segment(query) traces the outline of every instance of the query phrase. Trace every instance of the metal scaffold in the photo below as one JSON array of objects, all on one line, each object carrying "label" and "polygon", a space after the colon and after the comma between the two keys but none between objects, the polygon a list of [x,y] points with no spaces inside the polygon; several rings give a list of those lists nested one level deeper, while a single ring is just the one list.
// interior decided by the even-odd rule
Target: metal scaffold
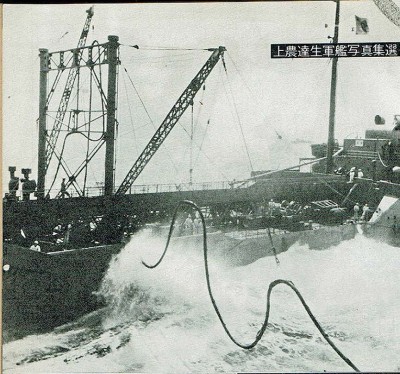
[{"label": "metal scaffold", "polygon": [[[90,8],[79,40],[77,48],[62,51],[50,52],[46,49],[40,49],[40,93],[39,116],[38,177],[37,195],[39,199],[49,196],[61,168],[67,177],[67,182],[62,184],[62,190],[56,192],[56,197],[60,197],[69,187],[73,187],[78,196],[84,196],[85,192],[87,169],[89,163],[102,147],[106,143],[105,172],[105,194],[112,194],[114,182],[114,148],[116,121],[116,91],[119,60],[119,45],[117,36],[109,36],[107,43],[99,44],[96,40],[89,46],[85,46],[94,9]],[[67,137],[74,134],[83,135],[87,140],[87,149],[85,158],[78,166],[71,169],[64,157],[64,150]],[[67,70],[68,74],[65,80],[65,86],[61,94],[61,99],[55,114],[50,110],[51,102],[63,75]],[[86,100],[87,108],[83,108],[83,100],[81,96],[82,75],[82,69],[89,70],[89,96]],[[56,169],[50,186],[46,188],[46,179],[53,156],[57,159]],[[103,91],[102,65],[108,65],[108,86],[107,93]],[[50,72],[57,72],[48,93],[47,87]],[[94,86],[97,90],[99,110],[94,109]],[[83,187],[79,185],[77,178],[85,170]],[[61,132],[66,132],[62,145],[58,147]],[[54,123],[51,129],[47,129],[47,122],[49,118],[53,119]],[[95,133],[101,133],[95,140],[90,136]],[[100,115],[94,116],[94,112],[100,112]],[[94,131],[93,126],[100,123]]]}]

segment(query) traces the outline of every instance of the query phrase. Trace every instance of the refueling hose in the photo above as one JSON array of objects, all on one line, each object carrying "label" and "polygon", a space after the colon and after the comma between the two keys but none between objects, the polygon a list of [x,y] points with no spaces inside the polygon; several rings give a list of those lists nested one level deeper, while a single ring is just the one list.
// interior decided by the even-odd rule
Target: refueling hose
[{"label": "refueling hose", "polygon": [[264,321],[253,342],[249,344],[242,344],[235,339],[227,327],[223,319],[212,293],[208,262],[207,233],[205,221],[204,217],[199,207],[191,201],[185,200],[179,202],[175,209],[171,223],[167,241],[164,251],[159,260],[153,265],[149,265],[142,260],[143,265],[152,269],[158,266],[162,261],[167,251],[174,228],[174,226],[179,208],[184,205],[192,207],[200,216],[202,224],[203,234],[203,242],[204,260],[207,286],[209,296],[215,311],[226,333],[234,344],[244,349],[250,349],[256,346],[261,339],[267,327],[270,313],[270,300],[272,291],[274,287],[280,284],[286,285],[293,290],[299,299],[312,321],[326,341],[340,357],[345,362],[354,370],[358,373],[360,371],[335,345],[320,325],[320,324],[312,313],[301,294],[291,281],[280,279],[271,282],[268,289],[266,309]]}]

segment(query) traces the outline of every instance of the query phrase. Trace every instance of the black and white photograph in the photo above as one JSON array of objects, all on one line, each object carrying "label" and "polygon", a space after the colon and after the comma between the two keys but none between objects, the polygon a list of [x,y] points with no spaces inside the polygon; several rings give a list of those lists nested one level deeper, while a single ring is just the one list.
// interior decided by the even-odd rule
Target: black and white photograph
[{"label": "black and white photograph", "polygon": [[400,372],[400,0],[271,1],[225,2],[10,4],[2,5],[2,231],[2,373],[229,373]]}]

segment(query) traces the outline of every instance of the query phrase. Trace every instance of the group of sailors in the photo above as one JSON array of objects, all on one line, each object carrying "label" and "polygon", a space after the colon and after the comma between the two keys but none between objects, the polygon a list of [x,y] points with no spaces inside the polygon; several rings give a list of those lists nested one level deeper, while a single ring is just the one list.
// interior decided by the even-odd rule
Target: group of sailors
[{"label": "group of sailors", "polygon": [[63,249],[67,249],[73,247],[89,247],[93,246],[117,243],[122,241],[124,236],[128,236],[134,231],[136,226],[133,217],[131,221],[128,217],[114,217],[102,216],[96,217],[91,217],[81,218],[74,220],[66,221],[58,220],[54,228],[47,231],[47,233],[38,233],[34,237],[32,234],[28,235],[36,239],[29,249],[41,252],[38,240],[39,237],[42,245],[46,244],[45,252]]},{"label": "group of sailors", "polygon": [[352,167],[349,172],[349,183],[353,183],[355,178],[362,178],[364,177],[364,173],[363,173],[362,169],[358,169],[357,171],[356,167]]},{"label": "group of sailors", "polygon": [[[81,241],[83,240],[87,242],[87,244],[99,244],[96,240],[96,231],[98,223],[96,218],[94,218],[87,224],[82,220],[72,221],[67,223],[63,223],[60,221],[58,221],[56,226],[52,229],[51,236],[45,238],[47,239],[42,242],[51,245],[57,245],[55,246],[63,245],[67,248],[71,242],[71,236],[78,237]],[[29,249],[39,252],[41,252],[41,248],[38,241],[36,239]],[[72,240],[73,242],[77,240]]]},{"label": "group of sailors", "polygon": [[[301,217],[301,219],[306,220],[312,218],[312,209],[311,205],[305,204],[303,205],[299,203],[294,201],[288,202],[284,200],[280,203],[274,201],[274,199],[271,199],[268,204],[266,215],[272,217],[287,217],[294,216]],[[367,222],[370,218],[373,211],[367,202],[363,204],[357,203],[353,207],[353,212],[352,219],[356,222],[360,221]],[[331,209],[332,216],[339,215],[345,219],[346,215],[346,209],[340,207]]]},{"label": "group of sailors", "polygon": [[193,216],[189,213],[186,218],[183,222],[181,226],[181,228],[182,234],[189,235],[200,234],[202,231],[202,222],[198,213],[196,212]]},{"label": "group of sailors", "polygon": [[344,167],[340,167],[334,171],[335,174],[340,175],[348,176],[349,178],[348,184],[349,183],[354,183],[354,179],[357,178],[364,178],[364,174],[361,168],[352,167],[348,172]]},{"label": "group of sailors", "polygon": [[371,210],[367,203],[366,203],[361,207],[359,203],[356,203],[353,208],[353,218],[355,222],[362,221],[366,222],[367,221],[369,220],[369,215],[370,217]]},{"label": "group of sailors", "polygon": [[273,198],[266,202],[259,204],[245,205],[241,207],[237,207],[234,209],[221,209],[218,211],[214,211],[212,215],[207,216],[206,220],[210,221],[211,226],[230,226],[247,227],[246,220],[258,217],[262,217],[272,219],[280,222],[282,218],[301,217],[302,220],[310,220],[312,207],[307,204],[302,204],[294,200],[290,201],[286,200],[279,202]]},{"label": "group of sailors", "polygon": [[284,200],[280,203],[273,200],[275,199],[271,199],[268,203],[267,216],[291,216],[296,215],[302,213],[306,213],[311,208],[307,205],[303,206],[299,203],[295,201],[290,201]]}]

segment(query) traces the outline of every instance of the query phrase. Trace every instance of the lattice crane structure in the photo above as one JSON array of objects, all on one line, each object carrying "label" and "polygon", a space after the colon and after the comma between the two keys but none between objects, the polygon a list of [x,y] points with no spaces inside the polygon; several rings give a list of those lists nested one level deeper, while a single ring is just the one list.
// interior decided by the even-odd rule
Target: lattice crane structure
[{"label": "lattice crane structure", "polygon": [[[118,37],[109,35],[107,43],[100,44],[96,41],[90,46],[85,46],[93,14],[93,7],[87,10],[87,17],[78,44],[77,48],[62,51],[50,52],[46,49],[40,49],[40,77],[39,126],[38,178],[37,195],[39,199],[49,195],[61,167],[68,178],[64,188],[73,187],[79,197],[85,195],[86,176],[83,188],[78,183],[77,178],[83,171],[87,171],[88,164],[102,147],[106,143],[105,172],[105,179],[104,194],[112,194],[114,181],[114,147],[116,123],[116,90],[119,59],[119,48]],[[73,134],[79,134],[84,136],[88,141],[86,157],[78,167],[70,168],[63,156],[64,147],[68,136]],[[82,84],[81,73],[83,69],[89,70],[90,78],[89,98],[83,99],[80,88]],[[65,72],[68,72],[64,89],[59,93],[61,99],[55,114],[50,110],[52,98],[57,96],[57,89]],[[46,175],[54,155],[58,162],[53,181],[50,187],[46,188]],[[103,77],[106,73],[100,70],[102,65],[108,65],[107,77],[108,81],[108,92],[103,92]],[[47,90],[49,75],[52,71],[57,73],[52,81],[51,90]],[[61,151],[57,146],[61,132],[66,132]],[[47,129],[47,119],[55,120],[52,129]],[[94,98],[95,90],[99,98],[96,104]],[[90,136],[94,134],[101,134],[95,140]],[[94,110],[94,105],[100,105],[99,110]],[[73,108],[71,104],[76,97],[76,103]],[[57,195],[59,198],[61,190]]]},{"label": "lattice crane structure", "polygon": [[213,52],[209,58],[181,95],[170,111],[145,148],[131,168],[116,192],[116,195],[121,195],[126,193],[137,178],[160,147],[175,125],[189,106],[193,104],[193,100],[199,90],[219,60],[223,58],[226,48],[221,46],[218,48],[208,50]]}]

